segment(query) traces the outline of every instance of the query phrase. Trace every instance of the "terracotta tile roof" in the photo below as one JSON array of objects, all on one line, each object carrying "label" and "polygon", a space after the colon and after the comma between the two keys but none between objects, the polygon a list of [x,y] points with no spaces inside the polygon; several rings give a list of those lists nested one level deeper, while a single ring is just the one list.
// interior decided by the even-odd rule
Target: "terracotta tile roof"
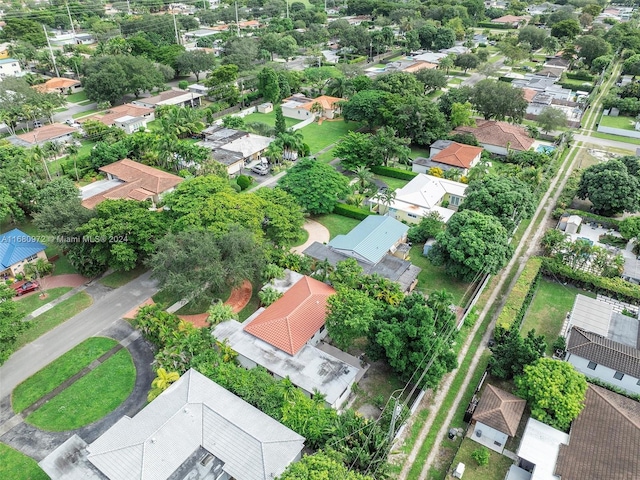
[{"label": "terracotta tile roof", "polygon": [[78,80],[58,77],[54,77],[47,81],[43,84],[47,89],[51,89],[68,88],[80,85],[82,83]]},{"label": "terracotta tile roof", "polygon": [[567,352],[572,354],[605,366],[636,378],[640,378],[640,351],[636,348],[609,339],[597,334],[590,332],[579,327],[573,326],[570,333],[567,348]]},{"label": "terracotta tile roof", "polygon": [[104,114],[97,114],[77,120],[81,123],[91,120],[99,121],[108,126],[114,125],[116,119],[126,116],[142,117],[150,114],[155,111],[151,108],[130,104],[126,104],[111,108]]},{"label": "terracotta tile roof", "polygon": [[333,288],[308,276],[304,276],[297,282],[280,298],[261,313],[244,328],[245,331],[287,353],[294,356],[325,323],[327,298],[336,292]]},{"label": "terracotta tile roof", "polygon": [[467,169],[471,167],[471,163],[476,157],[482,153],[483,149],[479,147],[462,144],[453,141],[449,146],[435,155],[432,159],[439,163]]},{"label": "terracotta tile roof", "polygon": [[556,465],[555,474],[566,480],[604,479],[609,480],[627,480],[640,478],[640,407],[640,403],[597,386],[588,385],[584,409],[572,424],[568,445],[561,445]]},{"label": "terracotta tile roof", "polygon": [[412,73],[425,69],[434,69],[438,67],[438,65],[437,64],[424,61],[420,61],[408,66],[401,71]]},{"label": "terracotta tile roof", "polygon": [[533,89],[527,88],[523,88],[524,95],[524,99],[529,103],[531,103],[533,99],[539,92]]},{"label": "terracotta tile roof", "polygon": [[534,141],[527,133],[526,129],[520,126],[498,121],[490,120],[476,120],[476,127],[459,126],[454,130],[457,132],[462,132],[474,134],[479,143],[503,147],[509,147],[514,150],[526,151],[533,145]]},{"label": "terracotta tile roof", "polygon": [[39,128],[34,129],[29,132],[15,136],[19,139],[29,144],[35,145],[35,144],[55,139],[72,133],[77,131],[76,129],[67,125],[56,123],[45,125]]},{"label": "terracotta tile roof", "polygon": [[158,194],[174,187],[184,180],[181,177],[128,159],[124,159],[117,162],[101,167],[100,170],[115,176],[125,182],[130,183],[138,181],[140,186],[154,194]]},{"label": "terracotta tile roof", "polygon": [[311,110],[311,109],[315,103],[319,103],[324,110],[330,110],[335,108],[335,104],[343,100],[342,98],[328,96],[323,95],[314,99],[310,102],[300,106],[307,110]]},{"label": "terracotta tile roof", "polygon": [[501,17],[491,20],[492,23],[516,23],[526,18],[524,17],[517,16],[511,15],[506,15]]},{"label": "terracotta tile roof", "polygon": [[473,415],[472,419],[483,423],[510,436],[515,436],[518,426],[526,405],[526,401],[492,385],[487,385],[477,406]]}]

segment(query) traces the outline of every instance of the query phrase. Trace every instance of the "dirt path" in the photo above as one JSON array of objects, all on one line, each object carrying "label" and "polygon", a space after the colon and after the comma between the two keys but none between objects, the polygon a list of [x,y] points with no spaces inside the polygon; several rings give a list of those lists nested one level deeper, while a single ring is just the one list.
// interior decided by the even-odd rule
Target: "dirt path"
[{"label": "dirt path", "polygon": [[251,299],[252,293],[252,285],[249,280],[245,280],[241,286],[237,288],[232,291],[228,300],[224,304],[231,306],[234,312],[238,313],[248,304]]}]

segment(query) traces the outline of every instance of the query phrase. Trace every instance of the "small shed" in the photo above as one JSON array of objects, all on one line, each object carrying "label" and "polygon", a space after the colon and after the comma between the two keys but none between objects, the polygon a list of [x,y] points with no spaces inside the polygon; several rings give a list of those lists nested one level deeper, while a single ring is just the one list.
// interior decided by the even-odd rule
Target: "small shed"
[{"label": "small shed", "polygon": [[423,256],[426,256],[433,246],[435,245],[436,241],[434,238],[427,240],[427,242],[425,242],[423,249]]},{"label": "small shed", "polygon": [[266,114],[267,113],[271,113],[273,110],[273,105],[271,102],[267,102],[261,104],[257,106],[257,112]]},{"label": "small shed", "polygon": [[477,407],[472,417],[474,428],[471,439],[502,455],[507,439],[516,435],[518,426],[526,405],[526,401],[510,393],[491,385],[487,385],[483,392]]},{"label": "small shed", "polygon": [[571,234],[576,234],[582,222],[582,218],[580,216],[576,215],[571,215],[567,220],[567,222],[565,232]]}]

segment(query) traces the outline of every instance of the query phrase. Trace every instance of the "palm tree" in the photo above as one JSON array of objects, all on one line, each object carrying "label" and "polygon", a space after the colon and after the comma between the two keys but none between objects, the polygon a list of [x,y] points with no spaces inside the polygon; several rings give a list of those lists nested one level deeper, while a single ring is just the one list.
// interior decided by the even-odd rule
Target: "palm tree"
[{"label": "palm tree", "polygon": [[30,155],[34,161],[41,162],[47,179],[50,181],[52,180],[48,167],[47,160],[47,156],[42,148],[38,145],[30,150]]},{"label": "palm tree", "polygon": [[65,149],[69,157],[73,158],[74,164],[74,168],[75,172],[76,180],[79,181],[79,178],[77,166],[77,155],[79,151],[79,148],[74,144],[76,143],[71,143],[66,146]]},{"label": "palm tree", "polygon": [[347,92],[348,84],[348,80],[343,77],[336,77],[331,79],[326,89],[326,93],[327,95],[341,98],[345,98]]},{"label": "palm tree", "polygon": [[149,393],[148,397],[148,401],[152,401],[170,386],[173,382],[177,381],[180,377],[179,372],[168,372],[162,367],[157,370],[157,377],[153,380],[152,385],[152,389]]},{"label": "palm tree", "polygon": [[373,182],[374,175],[371,171],[367,166],[359,166],[353,171],[358,181],[357,184],[360,192],[363,192],[369,184]]},{"label": "palm tree", "polygon": [[283,156],[283,148],[275,141],[269,145],[265,151],[265,155],[268,159],[270,164],[274,164],[279,165],[282,160]]},{"label": "palm tree", "polygon": [[299,155],[304,155],[304,136],[298,131],[289,131],[278,134],[276,142],[282,146],[283,152],[283,158],[287,160],[296,160]]}]

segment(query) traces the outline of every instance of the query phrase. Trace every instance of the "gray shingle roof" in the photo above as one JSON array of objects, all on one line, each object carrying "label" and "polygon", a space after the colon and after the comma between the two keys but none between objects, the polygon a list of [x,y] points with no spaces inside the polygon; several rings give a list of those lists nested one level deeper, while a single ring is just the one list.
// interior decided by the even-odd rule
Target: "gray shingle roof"
[{"label": "gray shingle roof", "polygon": [[124,417],[94,442],[87,447],[89,461],[111,480],[151,479],[156,480],[165,480],[201,446],[224,463],[224,471],[234,478],[250,480],[265,480],[275,478],[284,471],[287,465],[298,458],[303,447],[304,438],[234,395],[192,368],[169,388],[134,417]]},{"label": "gray shingle roof", "polygon": [[632,376],[636,378],[640,378],[640,351],[636,348],[611,340],[599,335],[574,326],[570,332],[567,348],[567,352],[605,366],[615,370]]}]

